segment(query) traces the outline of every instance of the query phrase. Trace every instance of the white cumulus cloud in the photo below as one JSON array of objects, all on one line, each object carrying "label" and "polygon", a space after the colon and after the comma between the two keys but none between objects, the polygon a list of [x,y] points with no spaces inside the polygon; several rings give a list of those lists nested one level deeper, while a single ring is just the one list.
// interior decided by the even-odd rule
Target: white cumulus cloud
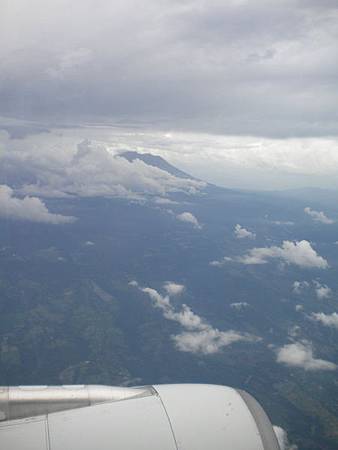
[{"label": "white cumulus cloud", "polygon": [[234,233],[237,239],[243,239],[247,238],[251,239],[255,239],[256,235],[252,232],[243,227],[239,224],[238,224],[235,226]]},{"label": "white cumulus cloud", "polygon": [[154,203],[158,205],[176,205],[180,203],[175,201],[174,201],[168,198],[162,197],[157,197],[154,199]]},{"label": "white cumulus cloud", "polygon": [[319,322],[326,326],[333,327],[338,329],[338,314],[335,312],[331,314],[326,314],[321,312],[319,313],[312,313],[310,317],[311,319]]},{"label": "white cumulus cloud", "polygon": [[173,337],[174,340],[178,349],[185,352],[208,354],[212,354],[220,352],[221,350],[235,342],[252,340],[253,339],[241,333],[233,331],[221,331],[212,327],[208,327],[207,329],[199,331],[188,332],[184,332]]},{"label": "white cumulus cloud", "polygon": [[[180,309],[176,309],[172,304],[170,300],[170,295],[177,295],[177,289],[170,293],[164,296],[154,289],[149,287],[140,287],[136,282],[132,285],[137,287],[149,296],[152,301],[154,307],[160,309],[167,320],[176,321],[182,328],[182,332],[176,335],[172,336],[178,350],[198,354],[213,354],[221,351],[226,347],[235,342],[242,341],[249,341],[253,342],[260,339],[247,333],[238,332],[233,330],[222,331],[213,327],[202,318],[193,312],[190,307],[184,304]],[[164,289],[168,292],[167,283],[164,283]]]},{"label": "white cumulus cloud", "polygon": [[233,258],[225,256],[220,260],[214,260],[209,262],[209,265],[215,267],[222,267],[228,262],[233,261]]},{"label": "white cumulus cloud", "polygon": [[295,281],[293,284],[293,293],[299,295],[304,291],[304,289],[308,288],[310,285],[310,283],[306,281]]},{"label": "white cumulus cloud", "polygon": [[177,215],[176,218],[180,221],[192,224],[194,228],[199,229],[203,228],[202,227],[199,222],[198,220],[192,213],[188,212],[184,212],[182,213]]},{"label": "white cumulus cloud", "polygon": [[307,341],[303,341],[301,342],[296,342],[289,344],[287,344],[277,350],[277,362],[292,367],[301,368],[305,370],[313,371],[324,370],[334,370],[337,368],[336,364],[322,359],[318,359],[314,357],[311,343]]},{"label": "white cumulus cloud", "polygon": [[84,245],[88,247],[96,246],[94,245],[96,244],[92,241],[89,240],[85,242]]},{"label": "white cumulus cloud", "polygon": [[300,326],[296,325],[294,325],[290,327],[288,331],[288,335],[293,338],[295,338],[300,335],[301,331],[301,330]]},{"label": "white cumulus cloud", "polygon": [[169,296],[174,296],[179,295],[185,290],[185,286],[184,285],[168,281],[164,284],[164,288]]},{"label": "white cumulus cloud", "polygon": [[49,212],[43,201],[36,197],[26,196],[22,198],[15,197],[13,189],[6,185],[0,185],[0,217],[12,219],[54,224],[65,224],[74,222],[77,218],[70,216],[66,216]]},{"label": "white cumulus cloud", "polygon": [[234,309],[241,310],[247,308],[249,305],[249,303],[245,302],[235,302],[230,304],[230,307]]},{"label": "white cumulus cloud", "polygon": [[309,290],[312,286],[318,299],[323,300],[321,299],[329,298],[332,294],[332,289],[330,288],[325,284],[323,284],[316,280],[312,280],[312,282],[311,283],[307,281],[295,281],[293,284],[293,293],[299,295],[303,295],[304,291]]},{"label": "white cumulus cloud", "polygon": [[304,207],[304,212],[310,216],[311,216],[314,221],[323,223],[324,224],[333,224],[334,222],[335,221],[329,218],[321,211],[312,210],[310,207],[306,207],[305,209]]},{"label": "white cumulus cloud", "polygon": [[238,261],[244,264],[266,264],[269,259],[279,259],[288,264],[291,264],[306,268],[319,268],[323,269],[328,267],[327,261],[316,252],[308,241],[304,240],[295,242],[289,241],[284,241],[281,247],[274,246],[270,247],[254,248],[249,251],[246,255],[238,258]]},{"label": "white cumulus cloud", "polygon": [[316,294],[318,299],[322,300],[323,299],[329,298],[332,294],[332,289],[327,286],[327,285],[319,283],[318,281],[314,280],[313,282],[315,289]]}]

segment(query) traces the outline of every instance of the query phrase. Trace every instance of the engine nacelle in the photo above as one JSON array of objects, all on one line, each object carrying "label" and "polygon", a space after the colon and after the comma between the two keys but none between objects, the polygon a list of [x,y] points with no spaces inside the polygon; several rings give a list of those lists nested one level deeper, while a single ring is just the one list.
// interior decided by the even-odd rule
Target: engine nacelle
[{"label": "engine nacelle", "polygon": [[190,384],[159,385],[131,388],[100,386],[22,387],[0,388],[0,448],[6,450],[258,450],[279,450],[279,446],[270,421],[262,408],[254,398],[246,392],[223,386]]}]

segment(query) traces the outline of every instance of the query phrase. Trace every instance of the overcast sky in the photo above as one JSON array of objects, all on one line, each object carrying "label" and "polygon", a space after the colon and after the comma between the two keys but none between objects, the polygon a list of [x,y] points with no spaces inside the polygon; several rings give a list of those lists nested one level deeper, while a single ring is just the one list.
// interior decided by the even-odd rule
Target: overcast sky
[{"label": "overcast sky", "polygon": [[[119,0],[2,0],[0,7],[0,115],[38,121],[41,127],[101,123],[126,125],[172,133],[185,133],[184,140],[196,142],[196,134],[210,137],[208,143],[212,147],[210,136],[214,136],[219,148],[219,140],[231,136],[232,148],[242,148],[244,139],[251,143],[276,142],[268,146],[270,153],[288,151],[301,152],[308,146],[320,153],[329,149],[331,156],[337,148],[338,120],[338,4],[336,0]],[[216,166],[204,175],[211,181],[223,179]]]}]

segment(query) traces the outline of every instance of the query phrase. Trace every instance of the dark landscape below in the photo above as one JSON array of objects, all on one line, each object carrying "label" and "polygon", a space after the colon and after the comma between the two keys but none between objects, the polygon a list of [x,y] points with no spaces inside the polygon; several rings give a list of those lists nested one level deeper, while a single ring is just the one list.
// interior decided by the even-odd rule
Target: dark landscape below
[{"label": "dark landscape below", "polygon": [[[77,217],[76,223],[55,226],[0,218],[0,385],[35,384],[84,384],[135,385],[162,383],[212,383],[228,385],[247,390],[257,398],[269,414],[273,423],[286,429],[291,442],[298,445],[299,450],[336,450],[338,446],[338,384],[336,371],[307,370],[282,364],[276,359],[276,349],[290,343],[297,333],[297,340],[311,341],[316,357],[338,364],[337,328],[324,326],[308,318],[314,312],[335,312],[338,302],[338,230],[336,224],[327,225],[313,221],[303,210],[307,205],[335,216],[338,195],[317,191],[270,193],[239,192],[208,185],[203,192],[193,195],[173,193],[168,196],[168,204],[157,202],[149,196],[143,201],[101,198],[46,199],[49,210]],[[175,344],[173,337],[181,332],[180,324],[165,317],[140,288],[129,284],[135,280],[141,288],[150,287],[165,296],[164,283],[168,281],[184,285],[184,293],[171,299],[173,308],[179,311],[183,303],[212,327],[219,330],[233,330],[259,337],[255,342],[240,341],[209,354],[181,351]],[[250,265],[240,263],[236,258],[254,248],[280,246],[283,241],[307,240],[330,265],[327,269],[305,268],[271,259],[265,264]],[[333,289],[330,297],[320,300],[310,288],[296,294],[293,288],[294,281],[305,281],[312,287],[314,280]],[[235,239],[234,230],[237,223],[256,234],[255,239]],[[177,215],[188,211],[197,218],[201,228],[177,219]],[[217,266],[209,264],[225,257],[230,259]],[[147,159],[146,164],[159,164],[158,160]],[[161,160],[162,170],[172,170]],[[127,156],[131,162],[135,156],[131,152]],[[187,176],[178,170],[174,176]]]}]

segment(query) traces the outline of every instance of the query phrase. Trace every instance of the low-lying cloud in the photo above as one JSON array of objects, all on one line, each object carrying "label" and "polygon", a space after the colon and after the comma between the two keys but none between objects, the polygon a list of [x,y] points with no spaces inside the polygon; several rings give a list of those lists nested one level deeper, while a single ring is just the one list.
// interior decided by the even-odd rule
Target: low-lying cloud
[{"label": "low-lying cloud", "polygon": [[321,300],[328,298],[332,296],[332,289],[325,284],[320,283],[318,280],[312,280],[311,282],[305,281],[296,281],[293,283],[293,287],[292,292],[297,295],[302,295],[305,293],[303,292],[308,292],[310,288],[313,288],[318,299]]},{"label": "low-lying cloud", "polygon": [[[78,144],[89,138],[92,146],[100,146],[107,149],[113,154],[128,150],[162,156],[173,165],[200,179],[229,187],[252,189],[288,188],[292,186],[315,186],[330,187],[338,185],[338,170],[337,139],[292,139],[288,140],[268,139],[246,136],[220,135],[183,132],[152,130],[146,127],[98,127],[85,125],[78,128],[49,129],[49,133],[30,135],[20,139],[9,139],[7,132],[0,133],[0,157],[2,161],[0,169],[0,176],[6,166],[5,162],[23,159],[30,165],[34,164],[36,169],[45,165],[49,161],[53,166],[59,158],[66,164],[70,163],[67,154],[74,153]],[[25,129],[34,131],[33,125],[18,121],[12,122],[0,117],[0,128],[9,129]],[[289,225],[293,223],[276,220],[275,225]],[[47,124],[41,124],[42,129],[48,129]],[[25,169],[24,163],[21,168]]]},{"label": "low-lying cloud", "polygon": [[322,312],[318,313],[312,313],[310,317],[312,320],[317,321],[326,326],[336,328],[338,329],[338,314],[335,312],[331,314],[326,314]]},{"label": "low-lying cloud", "polygon": [[5,140],[2,146],[0,174],[3,178],[9,180],[8,184],[13,185],[23,194],[44,197],[66,197],[70,196],[89,197],[114,197],[132,199],[140,199],[147,195],[157,198],[164,197],[173,192],[182,192],[188,195],[196,194],[205,187],[206,183],[194,179],[177,177],[157,167],[151,166],[138,159],[131,162],[124,158],[107,143],[86,140],[78,141],[74,138],[65,138],[50,136],[50,140],[40,137],[22,142],[18,140],[13,141]]},{"label": "low-lying cloud", "polygon": [[326,285],[314,280],[313,282],[315,289],[316,295],[319,300],[322,300],[331,297],[332,293],[332,289],[330,288]]},{"label": "low-lying cloud", "polygon": [[251,239],[255,239],[256,235],[252,232],[243,227],[239,224],[238,224],[235,226],[234,233],[237,239],[243,239],[247,238]]},{"label": "low-lying cloud", "polygon": [[305,207],[307,208],[304,208],[304,212],[310,216],[314,221],[319,222],[325,224],[333,224],[334,222],[335,221],[331,219],[326,216],[323,211],[319,211],[313,210],[309,207]]},{"label": "low-lying cloud", "polygon": [[306,281],[295,281],[293,284],[293,293],[297,295],[301,295],[305,289],[309,287],[310,285],[310,283]]},{"label": "low-lying cloud", "polygon": [[289,241],[284,241],[281,247],[274,246],[270,247],[254,248],[250,250],[247,254],[242,257],[237,258],[238,261],[244,264],[250,265],[265,264],[271,259],[278,259],[288,264],[292,264],[304,268],[318,268],[323,269],[328,268],[328,262],[316,252],[308,241],[304,240],[295,242]]},{"label": "low-lying cloud", "polygon": [[53,224],[63,224],[72,223],[77,219],[74,217],[51,213],[48,209],[43,201],[36,197],[28,196],[21,198],[15,197],[13,189],[6,185],[0,185],[0,217],[10,219],[21,220]]},{"label": "low-lying cloud", "polygon": [[270,222],[275,225],[282,226],[293,226],[295,223],[291,221],[284,221],[277,220]]},{"label": "low-lying cloud", "polygon": [[239,310],[239,311],[244,309],[250,306],[249,303],[245,302],[234,302],[230,304],[230,307],[234,309]]},{"label": "low-lying cloud", "polygon": [[[259,265],[266,264],[271,260],[276,259],[281,261],[286,264],[295,265],[304,268],[317,268],[324,269],[329,267],[328,262],[314,250],[309,242],[305,240],[300,241],[284,241],[280,247],[276,246],[255,248],[251,249],[243,256],[230,257],[226,256],[219,260],[214,260],[209,262],[209,266],[221,267],[230,262],[238,262],[247,265]],[[294,289],[299,292],[302,286],[297,284],[301,282],[295,282]]]},{"label": "low-lying cloud", "polygon": [[277,362],[286,365],[290,367],[301,368],[307,371],[316,371],[323,370],[325,371],[336,370],[337,366],[333,363],[322,359],[318,359],[314,357],[313,353],[313,349],[311,343],[307,341],[302,341],[285,345],[277,350]]},{"label": "low-lying cloud", "polygon": [[185,289],[185,287],[184,285],[168,281],[164,284],[164,288],[169,296],[175,296],[179,295],[183,293]]},{"label": "low-lying cloud", "polygon": [[209,262],[209,265],[215,267],[222,267],[227,263],[233,261],[233,258],[225,256],[220,260],[213,260]]},{"label": "low-lying cloud", "polygon": [[[136,287],[149,296],[154,307],[161,310],[165,318],[179,324],[184,331],[172,337],[177,349],[183,352],[187,352],[197,354],[214,354],[220,352],[226,347],[233,343],[241,341],[254,342],[260,339],[247,333],[238,332],[233,330],[223,331],[213,327],[202,318],[193,312],[190,307],[184,304],[178,309],[173,306],[170,300],[170,294],[163,296],[155,289],[148,287],[140,287],[136,281],[131,281],[130,285]],[[163,288],[168,292],[168,284],[166,283]],[[177,290],[172,295],[177,295]]]},{"label": "low-lying cloud", "polygon": [[203,228],[202,227],[198,220],[192,213],[188,212],[184,212],[177,215],[176,214],[176,218],[180,221],[185,222],[191,224],[194,228],[199,229]]}]

